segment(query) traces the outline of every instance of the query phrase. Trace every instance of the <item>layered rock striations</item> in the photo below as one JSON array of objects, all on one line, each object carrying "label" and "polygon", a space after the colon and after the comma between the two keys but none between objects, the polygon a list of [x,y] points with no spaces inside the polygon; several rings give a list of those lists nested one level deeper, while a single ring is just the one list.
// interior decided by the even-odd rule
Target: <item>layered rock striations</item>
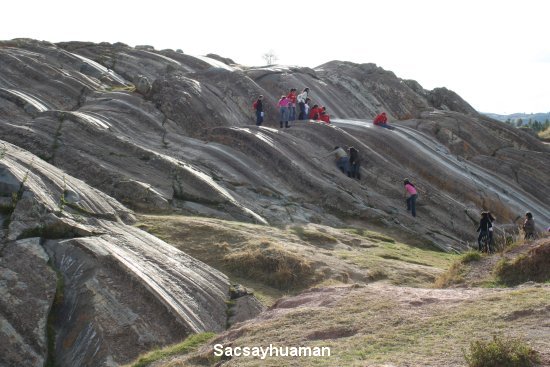
[{"label": "layered rock striations", "polygon": [[2,155],[0,161],[0,194],[2,198],[3,237],[0,249],[0,322],[0,337],[7,352],[0,356],[0,365],[42,365],[46,362],[64,366],[89,365],[117,365],[131,361],[141,352],[182,339],[191,333],[224,330],[226,322],[226,302],[230,285],[226,276],[151,235],[129,225],[134,221],[133,213],[115,200],[26,151],[2,141]]}]

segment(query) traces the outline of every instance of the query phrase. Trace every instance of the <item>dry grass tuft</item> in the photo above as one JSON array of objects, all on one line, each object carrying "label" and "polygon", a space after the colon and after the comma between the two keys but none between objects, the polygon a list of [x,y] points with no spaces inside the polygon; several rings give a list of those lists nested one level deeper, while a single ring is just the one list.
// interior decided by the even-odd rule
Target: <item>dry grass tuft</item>
[{"label": "dry grass tuft", "polygon": [[227,268],[239,276],[248,277],[262,281],[279,289],[287,289],[298,288],[306,286],[314,281],[314,270],[310,263],[303,257],[286,249],[282,246],[269,240],[265,239],[258,244],[237,250],[224,256],[224,262]]}]

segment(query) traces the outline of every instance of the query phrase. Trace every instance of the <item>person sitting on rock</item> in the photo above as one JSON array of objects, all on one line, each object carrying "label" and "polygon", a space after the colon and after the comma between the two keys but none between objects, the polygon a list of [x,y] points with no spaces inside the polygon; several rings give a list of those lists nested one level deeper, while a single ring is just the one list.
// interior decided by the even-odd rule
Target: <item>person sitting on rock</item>
[{"label": "person sitting on rock", "polygon": [[349,156],[348,173],[348,177],[360,179],[360,159],[358,150],[352,146],[348,150]]},{"label": "person sitting on rock", "polygon": [[478,249],[480,252],[483,251],[481,240],[485,235],[489,241],[487,243],[488,247],[487,251],[491,252],[491,247],[493,236],[493,227],[492,223],[495,219],[488,210],[486,213],[485,211],[481,213],[481,217],[479,225],[476,232],[479,232],[478,241]]},{"label": "person sitting on rock", "polygon": [[407,196],[406,201],[407,207],[407,211],[410,211],[412,216],[416,218],[416,200],[418,196],[417,191],[415,185],[410,182],[409,179],[404,179],[404,183],[405,195]]},{"label": "person sitting on rock", "polygon": [[288,109],[289,101],[287,97],[288,96],[282,95],[278,103],[278,106],[280,110],[280,128],[283,128],[283,124],[285,125],[284,127],[289,128],[289,111],[288,113],[289,107]]},{"label": "person sitting on rock", "polygon": [[342,173],[347,174],[348,168],[348,164],[349,158],[346,152],[342,147],[336,146],[330,154],[334,154],[335,160],[337,166],[341,171]]},{"label": "person sitting on rock", "polygon": [[310,113],[309,114],[309,119],[315,120],[319,120],[320,116],[321,109],[320,108],[316,103],[311,109]]},{"label": "person sitting on rock", "polygon": [[326,123],[326,124],[330,124],[330,117],[326,111],[326,107],[324,106],[323,106],[320,113],[320,120]]},{"label": "person sitting on rock", "polygon": [[390,126],[387,121],[387,116],[385,112],[380,113],[382,114],[377,115],[373,121],[374,125],[375,125],[392,130],[394,129],[394,127]]},{"label": "person sitting on rock", "polygon": [[532,213],[531,212],[527,212],[525,216],[525,219],[522,227],[524,232],[524,237],[526,240],[530,239],[534,239],[536,234],[535,225],[535,224]]}]

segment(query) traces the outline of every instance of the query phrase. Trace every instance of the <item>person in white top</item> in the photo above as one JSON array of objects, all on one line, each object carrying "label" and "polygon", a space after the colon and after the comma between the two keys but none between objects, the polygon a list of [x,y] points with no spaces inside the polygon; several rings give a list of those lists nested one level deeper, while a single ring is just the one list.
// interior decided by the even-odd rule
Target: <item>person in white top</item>
[{"label": "person in white top", "polygon": [[298,104],[300,109],[300,114],[299,112],[298,120],[303,120],[307,119],[308,116],[306,112],[306,106],[305,108],[306,102],[307,97],[308,99],[309,88],[306,87],[302,92],[303,93],[298,94],[297,99]]}]

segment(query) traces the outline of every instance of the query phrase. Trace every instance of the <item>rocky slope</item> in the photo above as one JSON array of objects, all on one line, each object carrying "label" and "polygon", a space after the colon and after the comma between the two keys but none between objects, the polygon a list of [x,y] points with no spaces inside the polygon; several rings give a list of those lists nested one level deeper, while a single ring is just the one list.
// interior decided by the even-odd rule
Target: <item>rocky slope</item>
[{"label": "rocky slope", "polygon": [[[179,52],[118,44],[73,42],[60,44],[19,39],[0,43],[0,185],[2,213],[2,293],[0,338],[11,343],[2,363],[16,365],[22,356],[38,366],[51,357],[61,365],[87,364],[114,365],[128,361],[144,350],[179,339],[191,332],[224,329],[229,282],[226,276],[150,235],[127,225],[134,222],[133,212],[189,214],[278,226],[311,223],[334,227],[374,227],[400,233],[412,242],[446,250],[463,250],[474,237],[480,209],[494,211],[500,227],[515,226],[517,218],[530,209],[540,227],[549,225],[550,149],[527,134],[480,115],[456,94],[442,87],[429,92],[412,80],[403,80],[375,65],[333,61],[314,69],[296,67],[248,68],[219,57],[193,57]],[[275,102],[282,92],[309,86],[314,103],[325,105],[335,120],[332,125],[298,121],[291,129],[279,130]],[[358,147],[363,159],[361,182],[341,175],[328,154],[335,145]],[[418,216],[415,220],[404,209],[402,181],[405,176],[416,182],[420,192]],[[254,127],[251,104],[258,94],[266,96],[266,126]],[[369,119],[384,109],[398,128],[391,132],[374,127]],[[16,306],[24,301],[36,305],[36,314],[22,319]],[[45,281],[40,284],[22,269],[33,266]],[[48,323],[54,332],[43,336]]]},{"label": "rocky slope", "polygon": [[223,330],[226,322],[225,312],[229,289],[227,277],[160,240],[129,225],[134,221],[132,213],[115,200],[35,156],[6,142],[2,142],[3,150],[0,162],[0,194],[2,201],[3,238],[0,250],[0,337],[4,351],[0,357],[0,365],[44,366],[45,361],[65,366],[86,365],[116,365],[129,361],[142,351],[180,339],[191,333],[209,330]]}]

